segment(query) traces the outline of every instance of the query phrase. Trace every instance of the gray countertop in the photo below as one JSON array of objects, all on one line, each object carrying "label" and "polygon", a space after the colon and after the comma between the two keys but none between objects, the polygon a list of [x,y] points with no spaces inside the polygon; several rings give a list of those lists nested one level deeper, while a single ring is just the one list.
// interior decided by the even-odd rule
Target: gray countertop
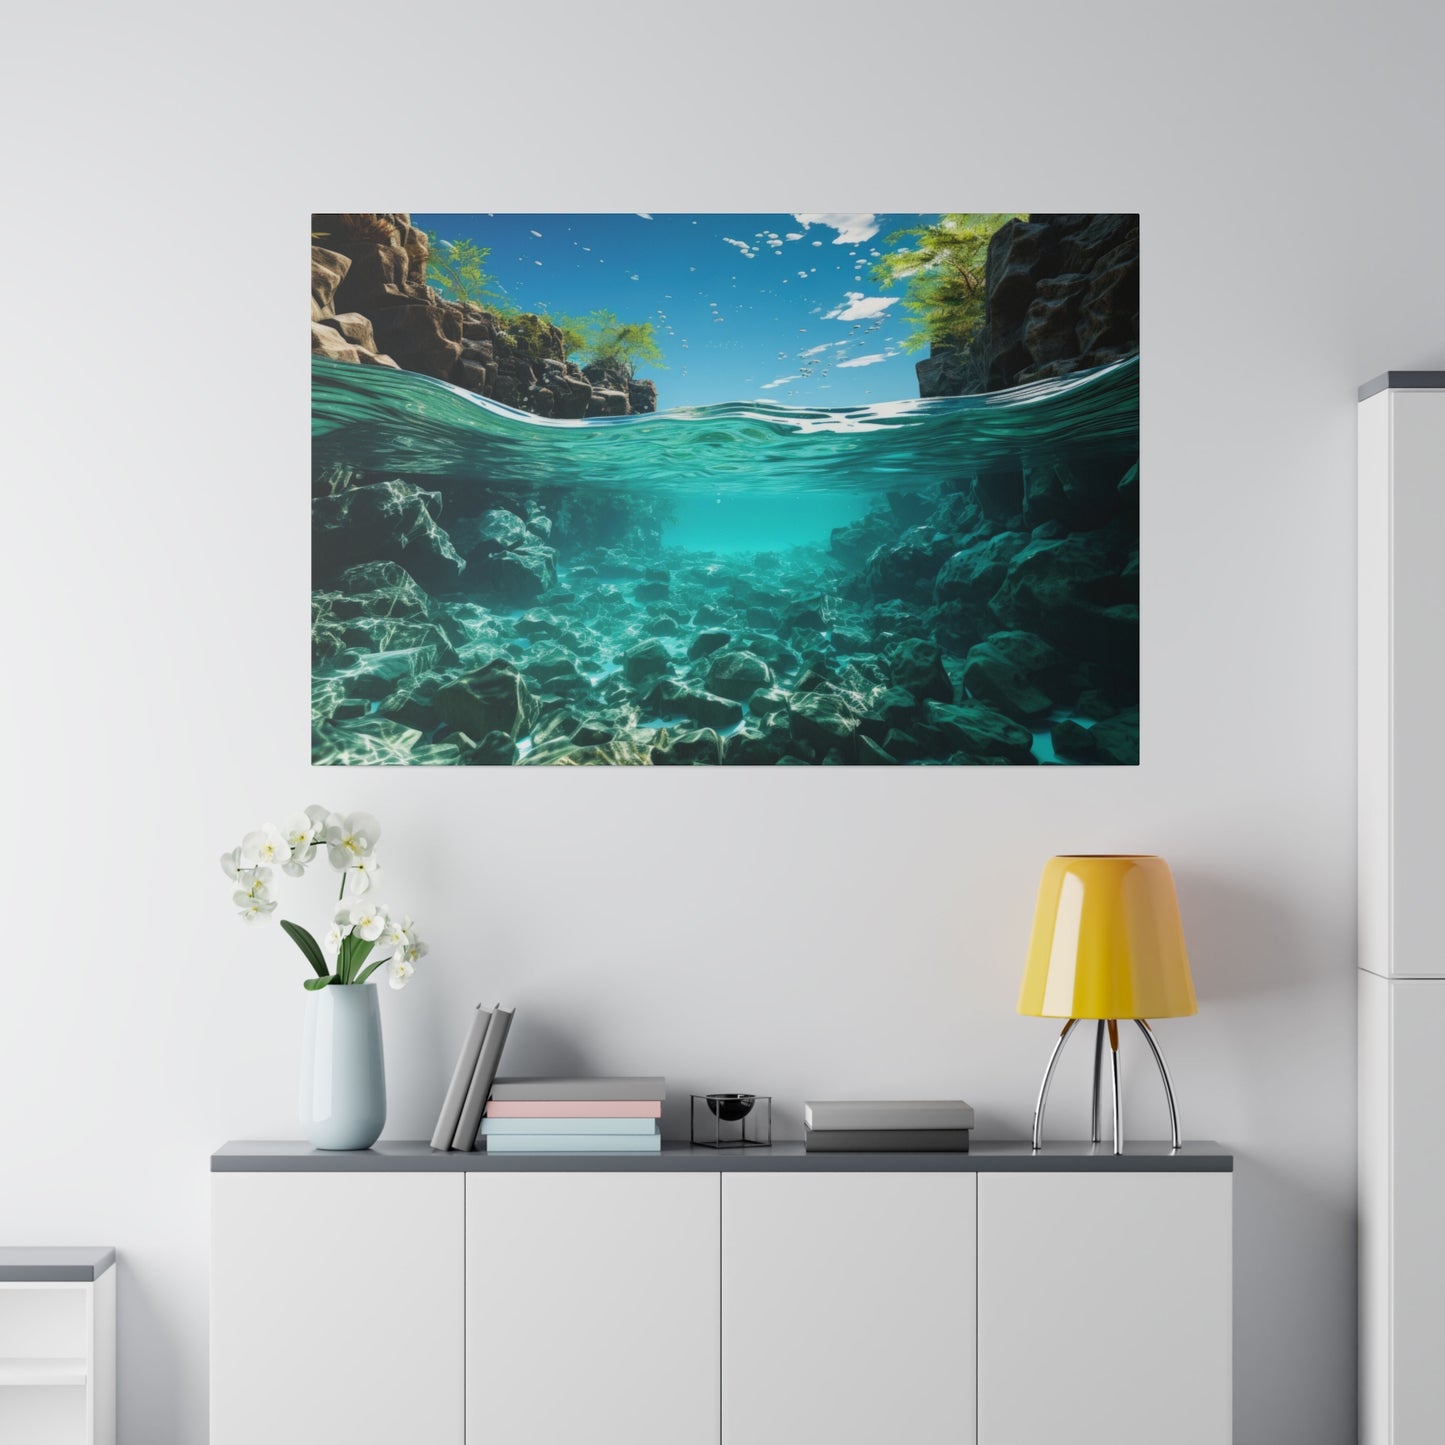
[{"label": "gray countertop", "polygon": [[491,1155],[484,1152],[433,1151],[425,1141],[384,1141],[363,1151],[323,1151],[300,1141],[232,1141],[211,1156],[211,1172],[827,1172],[1231,1172],[1234,1157],[1214,1142],[1186,1142],[1176,1154],[1165,1141],[1128,1142],[1124,1155],[1114,1155],[1110,1144],[1051,1142],[1036,1156],[1027,1141],[974,1142],[967,1153],[806,1153],[801,1141],[783,1141],[768,1147],[718,1149],[665,1140],[660,1154],[546,1153]]},{"label": "gray countertop", "polygon": [[1358,391],[1358,400],[1363,401],[1384,390],[1426,390],[1445,389],[1445,371],[1394,371],[1382,374],[1361,386]]},{"label": "gray countertop", "polygon": [[115,1250],[111,1247],[0,1247],[0,1282],[93,1282],[115,1263]]}]

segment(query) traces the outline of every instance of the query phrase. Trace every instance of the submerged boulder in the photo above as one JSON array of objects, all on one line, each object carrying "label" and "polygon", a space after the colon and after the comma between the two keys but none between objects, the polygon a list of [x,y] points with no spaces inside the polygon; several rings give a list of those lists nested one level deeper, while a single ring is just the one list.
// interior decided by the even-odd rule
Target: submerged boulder
[{"label": "submerged boulder", "polygon": [[922,638],[910,638],[897,643],[887,654],[893,685],[910,693],[914,699],[930,699],[946,702],[954,701],[954,687],[943,666],[941,647]]},{"label": "submerged boulder", "polygon": [[740,702],[747,701],[757,690],[770,688],[774,675],[767,663],[753,653],[745,651],[726,651],[715,653],[707,675],[708,688],[712,693]]},{"label": "submerged boulder", "polygon": [[511,663],[503,659],[497,659],[450,682],[435,693],[434,706],[440,718],[477,739],[495,731],[504,733],[513,739],[530,731],[537,715],[537,704],[525,680]]},{"label": "submerged boulder", "polygon": [[456,583],[466,565],[438,520],[442,507],[441,495],[400,479],[345,489],[312,500],[313,571],[318,578],[331,579],[360,562],[395,561],[427,588],[446,588]]}]

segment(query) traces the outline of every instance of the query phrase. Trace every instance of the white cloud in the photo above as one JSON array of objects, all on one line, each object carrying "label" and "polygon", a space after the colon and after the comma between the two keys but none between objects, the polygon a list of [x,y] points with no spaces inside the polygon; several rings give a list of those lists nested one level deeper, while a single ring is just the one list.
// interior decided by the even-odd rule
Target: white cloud
[{"label": "white cloud", "polygon": [[725,243],[737,248],[746,258],[751,259],[756,255],[755,249],[750,246],[748,242],[724,236],[722,238]]},{"label": "white cloud", "polygon": [[879,227],[874,213],[793,213],[794,219],[806,229],[816,224],[828,227],[838,232],[833,244],[853,245],[866,241],[878,233]]},{"label": "white cloud", "polygon": [[772,389],[783,385],[791,381],[800,379],[798,375],[791,375],[778,378],[767,383],[762,384],[762,389]]},{"label": "white cloud", "polygon": [[541,239],[543,234],[534,229],[529,232],[534,237]]},{"label": "white cloud", "polygon": [[816,346],[806,349],[799,353],[800,357],[809,357],[821,354],[826,351],[832,346],[841,343],[832,343],[826,342]]},{"label": "white cloud", "polygon": [[785,240],[792,241],[803,239],[803,232],[790,232],[785,234]]},{"label": "white cloud", "polygon": [[863,292],[848,291],[846,295],[846,301],[833,310],[825,313],[825,319],[835,319],[845,321],[861,321],[880,316],[898,301],[897,297],[866,296]]},{"label": "white cloud", "polygon": [[633,213],[641,218],[649,221],[653,219],[652,215],[648,213]]},{"label": "white cloud", "polygon": [[869,366],[890,358],[895,353],[874,353],[835,363],[841,369]]}]

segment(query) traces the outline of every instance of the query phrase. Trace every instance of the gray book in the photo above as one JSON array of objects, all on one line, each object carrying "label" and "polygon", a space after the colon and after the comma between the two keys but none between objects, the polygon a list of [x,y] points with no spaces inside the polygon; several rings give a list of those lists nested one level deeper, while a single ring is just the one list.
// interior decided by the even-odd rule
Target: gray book
[{"label": "gray book", "polygon": [[805,1152],[968,1152],[969,1131],[965,1129],[879,1130],[830,1130],[808,1129],[805,1136]]},{"label": "gray book", "polygon": [[910,1101],[870,1100],[866,1101],[822,1101],[804,1104],[804,1122],[809,1128],[835,1130],[918,1129],[971,1129],[975,1122],[973,1108],[962,1100],[916,1100]]},{"label": "gray book", "polygon": [[452,1147],[466,1097],[482,1047],[491,1012],[478,1004],[467,1032],[430,1142],[432,1149],[447,1150]]},{"label": "gray book", "polygon": [[490,1096],[496,1102],[661,1101],[667,1097],[664,1077],[559,1078],[543,1077],[510,1077],[496,1079]]},{"label": "gray book", "polygon": [[506,1038],[515,1010],[505,1010],[498,1005],[492,1012],[453,1140],[453,1148],[463,1151],[475,1151],[483,1112],[496,1075]]}]

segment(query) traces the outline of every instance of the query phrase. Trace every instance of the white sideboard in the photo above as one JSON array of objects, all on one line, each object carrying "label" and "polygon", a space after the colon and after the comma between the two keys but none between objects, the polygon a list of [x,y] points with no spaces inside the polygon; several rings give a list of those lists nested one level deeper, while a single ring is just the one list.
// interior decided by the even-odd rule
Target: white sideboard
[{"label": "white sideboard", "polygon": [[1231,1157],[1213,1145],[1133,1145],[1122,1158],[1087,1145],[979,1145],[968,1155],[807,1155],[796,1143],[730,1153],[672,1144],[659,1156],[435,1154],[422,1144],[389,1143],[355,1154],[328,1154],[292,1144],[231,1144],[214,1156],[210,1445],[393,1445],[398,1439],[444,1445],[792,1445],[811,1439],[834,1445],[1032,1445],[1056,1437],[1094,1445],[1209,1445],[1228,1445],[1231,1429]]},{"label": "white sideboard", "polygon": [[1390,373],[1360,390],[1358,437],[1359,579],[1359,1119],[1360,1437],[1362,1445],[1436,1445],[1445,1419],[1445,1251],[1445,1139],[1438,1124],[1445,1094],[1445,950],[1439,930],[1441,882],[1445,867],[1445,755],[1439,738],[1445,710],[1445,569],[1438,558],[1445,531],[1445,373]]},{"label": "white sideboard", "polygon": [[0,1443],[19,1445],[113,1445],[116,1439],[115,1252],[112,1248],[0,1247]]}]

